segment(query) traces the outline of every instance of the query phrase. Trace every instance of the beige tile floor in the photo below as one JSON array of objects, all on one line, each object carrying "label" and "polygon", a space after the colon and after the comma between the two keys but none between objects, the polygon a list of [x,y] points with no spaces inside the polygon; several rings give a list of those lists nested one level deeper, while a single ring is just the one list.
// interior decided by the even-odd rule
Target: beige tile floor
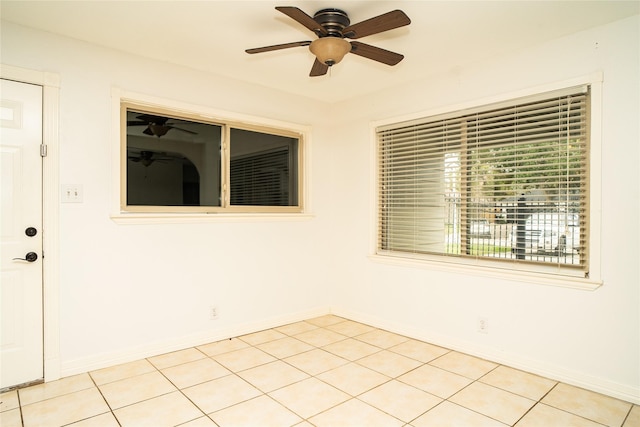
[{"label": "beige tile floor", "polygon": [[385,331],[332,315],[328,315],[235,338],[158,356],[1,394],[1,427],[95,426],[99,427],[122,426],[276,426],[391,426],[434,427],[513,426],[523,427],[608,426],[640,427],[640,406]]}]

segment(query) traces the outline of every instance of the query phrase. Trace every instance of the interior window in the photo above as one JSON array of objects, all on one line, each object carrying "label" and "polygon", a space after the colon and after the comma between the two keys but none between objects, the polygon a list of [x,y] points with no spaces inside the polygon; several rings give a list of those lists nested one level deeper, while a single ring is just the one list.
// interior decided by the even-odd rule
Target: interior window
[{"label": "interior window", "polygon": [[299,179],[300,135],[289,135],[285,132],[241,128],[231,123],[211,123],[171,114],[123,105],[123,116],[126,121],[123,149],[126,153],[122,175],[126,184],[123,188],[123,207],[124,211],[181,212],[195,211],[218,212],[227,210],[270,211],[280,208],[300,208]]}]

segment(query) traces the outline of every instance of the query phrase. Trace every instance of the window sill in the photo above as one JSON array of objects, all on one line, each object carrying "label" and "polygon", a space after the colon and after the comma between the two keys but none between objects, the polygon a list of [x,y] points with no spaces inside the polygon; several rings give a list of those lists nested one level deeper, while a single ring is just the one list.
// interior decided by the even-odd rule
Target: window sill
[{"label": "window sill", "polygon": [[593,291],[599,288],[603,284],[602,280],[573,276],[531,271],[532,270],[497,268],[492,266],[463,264],[424,259],[415,259],[403,257],[381,255],[376,254],[369,255],[369,259],[375,262],[391,265],[435,270],[461,274],[488,277],[512,281],[570,288],[588,291]]},{"label": "window sill", "polygon": [[264,222],[279,221],[286,222],[311,220],[314,216],[313,214],[303,213],[137,213],[131,213],[121,212],[112,214],[109,217],[117,224],[168,224],[191,223],[239,222]]}]

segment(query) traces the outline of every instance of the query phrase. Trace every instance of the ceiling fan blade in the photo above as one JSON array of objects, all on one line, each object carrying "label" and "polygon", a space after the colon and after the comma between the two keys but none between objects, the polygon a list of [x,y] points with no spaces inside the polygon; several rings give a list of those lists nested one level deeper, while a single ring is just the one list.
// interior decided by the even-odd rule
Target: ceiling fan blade
[{"label": "ceiling fan blade", "polygon": [[309,76],[312,77],[324,75],[326,74],[329,68],[329,66],[321,62],[316,58],[313,65],[310,73]]},{"label": "ceiling fan blade", "polygon": [[137,118],[144,121],[148,124],[153,123],[157,125],[163,125],[170,119],[166,117],[165,117],[148,114],[144,114],[137,116]]},{"label": "ceiling fan blade", "polygon": [[409,25],[411,22],[408,16],[400,10],[395,10],[347,27],[343,29],[342,33],[345,38],[355,39],[379,33],[404,26]]},{"label": "ceiling fan blade", "polygon": [[300,41],[298,42],[294,42],[282,44],[275,45],[249,49],[245,50],[246,53],[253,54],[271,51],[289,48],[303,46],[307,46],[311,44],[311,41]]},{"label": "ceiling fan blade", "polygon": [[127,126],[137,126],[148,125],[148,122],[142,121],[127,121]]},{"label": "ceiling fan blade", "polygon": [[154,134],[150,127],[148,127],[142,132],[147,135],[154,136]]},{"label": "ceiling fan blade", "polygon": [[404,57],[403,55],[390,51],[363,43],[354,41],[355,42],[351,42],[352,48],[351,53],[370,59],[392,66],[400,62]]},{"label": "ceiling fan blade", "polygon": [[167,125],[168,128],[173,129],[187,133],[194,135],[197,135],[198,133],[193,131],[181,128],[175,127],[171,125]]},{"label": "ceiling fan blade", "polygon": [[279,6],[275,9],[288,16],[307,28],[312,31],[318,36],[323,36],[327,34],[327,31],[317,22],[310,16],[298,8],[289,6]]}]

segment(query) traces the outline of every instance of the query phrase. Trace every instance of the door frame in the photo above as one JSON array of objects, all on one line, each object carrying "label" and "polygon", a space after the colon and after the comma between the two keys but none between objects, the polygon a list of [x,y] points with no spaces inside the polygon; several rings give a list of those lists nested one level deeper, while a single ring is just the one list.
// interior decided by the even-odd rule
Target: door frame
[{"label": "door frame", "polygon": [[47,152],[42,163],[42,189],[43,271],[42,282],[43,302],[43,356],[44,382],[60,379],[61,370],[59,340],[59,269],[60,265],[59,254],[59,210],[59,102],[60,78],[58,74],[27,69],[8,65],[0,64],[0,78],[25,83],[39,85],[43,90],[42,122],[43,128],[42,143],[47,146]]}]

